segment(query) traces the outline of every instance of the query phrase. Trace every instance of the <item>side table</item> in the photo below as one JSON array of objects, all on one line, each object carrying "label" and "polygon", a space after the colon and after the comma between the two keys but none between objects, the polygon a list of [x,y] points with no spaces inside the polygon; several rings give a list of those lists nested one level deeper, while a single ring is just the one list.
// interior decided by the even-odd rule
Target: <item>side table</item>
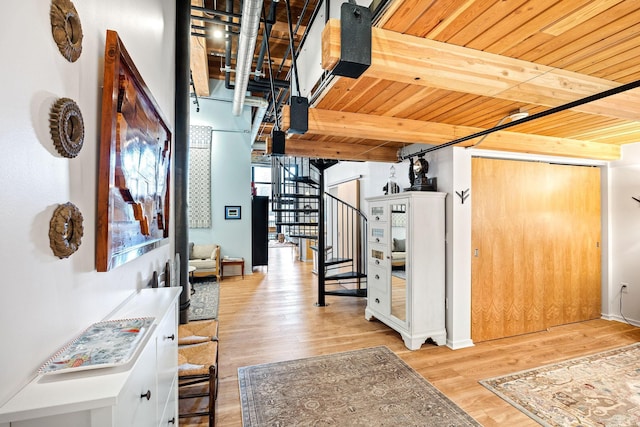
[{"label": "side table", "polygon": [[221,261],[221,273],[220,280],[222,281],[224,278],[224,270],[225,266],[228,266],[239,265],[241,269],[242,279],[244,279],[244,258],[223,258]]}]

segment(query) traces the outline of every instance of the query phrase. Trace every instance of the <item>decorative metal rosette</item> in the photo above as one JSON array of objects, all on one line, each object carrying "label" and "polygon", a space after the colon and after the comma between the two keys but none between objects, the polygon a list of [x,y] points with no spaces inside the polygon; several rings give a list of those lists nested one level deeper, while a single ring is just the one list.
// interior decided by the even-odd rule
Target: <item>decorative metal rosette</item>
[{"label": "decorative metal rosette", "polygon": [[76,206],[70,202],[57,206],[51,218],[49,232],[50,246],[54,254],[60,258],[66,258],[76,252],[80,245],[83,234],[83,218],[82,214]]},{"label": "decorative metal rosette", "polygon": [[84,139],[84,124],[82,114],[77,104],[72,100],[68,98],[59,98],[51,108],[50,117],[50,128],[52,139],[57,150],[63,157],[73,158],[77,156],[82,147]]},{"label": "decorative metal rosette", "polygon": [[75,62],[79,57],[82,51],[82,46],[83,34],[81,22],[75,7],[73,3],[69,0],[53,0],[50,11],[50,15],[52,34],[60,52],[69,62]]}]

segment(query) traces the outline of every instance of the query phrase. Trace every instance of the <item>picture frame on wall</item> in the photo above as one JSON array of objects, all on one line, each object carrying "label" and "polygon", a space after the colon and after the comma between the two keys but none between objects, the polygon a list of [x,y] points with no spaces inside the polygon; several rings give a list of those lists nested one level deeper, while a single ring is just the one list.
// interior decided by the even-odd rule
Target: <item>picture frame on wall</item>
[{"label": "picture frame on wall", "polygon": [[241,206],[225,206],[225,220],[237,220],[241,219]]},{"label": "picture frame on wall", "polygon": [[97,195],[96,258],[96,271],[106,272],[169,242],[170,206],[170,174],[172,133],[167,120],[116,32],[107,29],[105,48],[104,73],[101,119],[101,135],[99,151],[99,171]]}]

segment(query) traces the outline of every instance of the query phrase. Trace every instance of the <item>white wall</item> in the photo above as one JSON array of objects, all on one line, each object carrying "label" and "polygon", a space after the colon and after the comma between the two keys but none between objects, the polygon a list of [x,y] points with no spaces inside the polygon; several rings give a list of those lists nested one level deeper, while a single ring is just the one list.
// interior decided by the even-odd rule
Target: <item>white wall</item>
[{"label": "white wall", "polygon": [[[241,257],[245,258],[245,274],[250,274],[252,265],[251,242],[251,144],[250,136],[251,122],[251,107],[245,105],[243,114],[235,117],[232,112],[233,91],[226,89],[223,81],[211,80],[212,91],[208,98],[199,98],[200,111],[196,112],[195,104],[191,105],[190,121],[191,125],[204,125],[213,127],[212,143],[212,171],[211,175],[212,185],[212,227],[207,229],[189,229],[189,241],[197,243],[215,243],[220,245],[222,256]],[[224,205],[241,206],[241,220],[224,220]]]},{"label": "white wall", "polygon": [[[74,64],[62,57],[52,38],[49,14],[51,4],[49,0],[25,0],[4,3],[0,23],[0,50],[3,60],[1,72],[0,141],[3,162],[0,171],[1,192],[0,255],[2,270],[0,306],[0,385],[0,405],[32,378],[38,368],[56,350],[92,323],[103,319],[128,295],[147,284],[154,270],[159,270],[173,251],[169,243],[108,273],[97,273],[95,267],[96,190],[105,33],[108,28],[117,31],[172,128],[174,124],[175,3],[170,0],[112,0],[108,1],[74,0],[84,31],[83,52]],[[64,158],[57,153],[51,140],[48,124],[50,106],[60,97],[71,97],[81,108],[85,126],[84,146],[75,159]],[[56,206],[69,201],[78,206],[84,217],[84,236],[79,250],[69,258],[61,260],[54,256],[49,246],[48,232],[51,216]]]},{"label": "white wall", "polygon": [[[622,316],[631,323],[640,326],[640,204],[631,197],[640,198],[640,143],[622,146],[622,159],[610,164],[609,176],[610,182],[610,255],[609,259],[610,271],[610,285],[606,291],[607,308],[608,318],[625,321]],[[622,282],[629,284],[628,293],[620,294],[620,286]],[[622,295],[622,315],[620,312],[620,299]]]}]

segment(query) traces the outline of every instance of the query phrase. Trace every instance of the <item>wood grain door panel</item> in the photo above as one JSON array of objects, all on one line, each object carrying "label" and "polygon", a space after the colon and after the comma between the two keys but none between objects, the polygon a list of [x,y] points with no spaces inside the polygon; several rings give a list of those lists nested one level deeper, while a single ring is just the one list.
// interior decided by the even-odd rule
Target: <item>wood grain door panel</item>
[{"label": "wood grain door panel", "polygon": [[472,162],[472,313],[472,338],[476,342],[542,330],[552,326],[600,317],[600,173],[599,168],[494,159],[474,158]]}]

